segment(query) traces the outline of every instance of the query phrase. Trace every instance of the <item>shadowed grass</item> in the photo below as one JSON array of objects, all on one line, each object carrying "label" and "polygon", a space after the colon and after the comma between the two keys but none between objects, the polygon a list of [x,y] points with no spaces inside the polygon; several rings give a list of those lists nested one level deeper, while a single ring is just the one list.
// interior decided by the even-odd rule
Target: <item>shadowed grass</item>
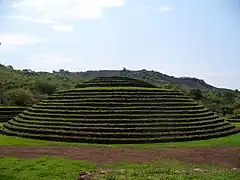
[{"label": "shadowed grass", "polygon": [[121,144],[107,145],[95,144],[77,143],[57,142],[53,141],[35,140],[33,139],[23,138],[11,136],[0,135],[0,146],[6,145],[27,146],[87,146],[106,147],[110,147],[117,148],[121,147],[138,148],[150,148],[171,147],[181,147],[202,146],[240,146],[240,133],[237,134],[225,137],[206,140],[195,141],[167,143],[146,144]]},{"label": "shadowed grass", "polygon": [[166,91],[170,90],[166,88],[156,88],[140,87],[87,87],[83,88],[79,88],[71,89],[66,90],[58,91],[59,93],[62,92],[77,91],[92,90],[90,91],[96,90],[98,91],[101,90],[99,91],[104,90],[157,90],[155,91],[160,90],[168,90]]}]

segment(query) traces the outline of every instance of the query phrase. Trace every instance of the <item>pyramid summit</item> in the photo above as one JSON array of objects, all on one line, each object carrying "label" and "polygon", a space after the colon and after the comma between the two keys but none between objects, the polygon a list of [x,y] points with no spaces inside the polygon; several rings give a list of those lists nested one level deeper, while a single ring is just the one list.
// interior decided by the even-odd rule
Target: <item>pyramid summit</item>
[{"label": "pyramid summit", "polygon": [[[150,88],[157,87],[142,80],[129,78],[125,77],[111,76],[109,77],[98,77],[79,85],[81,87],[152,87]],[[77,84],[76,88],[78,86]]]},{"label": "pyramid summit", "polygon": [[61,91],[58,92],[41,101],[37,104],[26,110],[3,125],[3,133],[9,135],[49,140],[70,141],[76,142],[91,143],[114,144],[172,142],[180,141],[199,140],[225,136],[237,133],[238,131],[234,126],[226,122],[210,111],[197,103],[179,91],[167,89],[161,89],[154,86],[143,81],[124,77],[98,77],[82,84],[79,88]]}]

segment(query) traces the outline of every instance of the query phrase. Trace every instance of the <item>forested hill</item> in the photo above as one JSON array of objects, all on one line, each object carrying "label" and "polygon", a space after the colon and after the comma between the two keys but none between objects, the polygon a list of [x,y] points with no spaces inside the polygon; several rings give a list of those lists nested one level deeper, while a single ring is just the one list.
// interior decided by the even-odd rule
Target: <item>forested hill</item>
[{"label": "forested hill", "polygon": [[141,70],[137,71],[133,71],[124,69],[125,70],[107,70],[91,71],[72,73],[70,73],[67,71],[62,70],[58,72],[55,72],[55,74],[61,75],[65,74],[76,75],[80,76],[82,78],[90,78],[102,76],[125,76],[133,78],[138,78],[146,81],[158,86],[170,84],[176,84],[185,86],[189,88],[194,88],[204,90],[213,90],[218,88],[208,84],[203,80],[197,79],[198,78],[182,77],[178,78],[173,76],[171,76],[154,71]]},{"label": "forested hill", "polygon": [[124,68],[123,70],[104,70],[80,72],[70,72],[66,70],[53,71],[52,73],[46,72],[35,72],[29,69],[21,70],[16,70],[11,66],[0,65],[0,104],[7,105],[30,105],[35,103],[46,96],[59,90],[73,88],[78,84],[96,77],[103,76],[122,76],[140,79],[159,87],[177,89],[190,96],[198,102],[203,104],[214,111],[222,113],[226,112],[231,114],[240,108],[240,96],[238,90],[233,90],[218,88],[208,84],[202,80],[195,78],[190,78],[186,77],[182,78],[178,78],[160,73],[160,72],[143,70],[135,71],[131,71]]},{"label": "forested hill", "polygon": [[[42,77],[44,81],[45,80],[51,81],[55,80],[57,84],[66,83],[70,85],[71,87],[74,83],[78,83],[92,78],[102,76],[124,76],[128,77],[141,79],[153,84],[157,86],[180,85],[188,88],[192,88],[204,90],[214,90],[218,89],[218,88],[206,83],[205,81],[200,79],[187,77],[175,77],[160,73],[160,72],[144,70],[134,71],[124,69],[122,70],[101,70],[97,71],[75,72],[71,72],[62,69],[58,71],[53,71],[53,73],[45,72],[35,72],[29,69],[22,70],[22,71],[13,69],[12,66],[6,66],[0,65],[0,78],[3,78],[11,76],[13,77],[8,80],[18,79],[21,78],[25,79],[38,80]],[[63,77],[62,82],[57,82],[61,80],[60,76]]]}]

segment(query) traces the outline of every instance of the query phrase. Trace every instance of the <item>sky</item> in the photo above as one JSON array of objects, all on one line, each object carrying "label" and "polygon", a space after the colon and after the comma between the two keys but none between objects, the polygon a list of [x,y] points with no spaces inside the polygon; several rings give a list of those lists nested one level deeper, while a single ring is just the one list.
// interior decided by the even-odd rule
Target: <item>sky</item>
[{"label": "sky", "polygon": [[240,0],[235,0],[0,0],[0,64],[11,65],[16,69],[31,69],[37,71],[49,71],[63,69],[71,71],[78,71],[110,69],[120,70],[124,67],[130,70],[139,70],[144,69],[153,70],[176,77],[197,77],[217,87],[240,89]]}]

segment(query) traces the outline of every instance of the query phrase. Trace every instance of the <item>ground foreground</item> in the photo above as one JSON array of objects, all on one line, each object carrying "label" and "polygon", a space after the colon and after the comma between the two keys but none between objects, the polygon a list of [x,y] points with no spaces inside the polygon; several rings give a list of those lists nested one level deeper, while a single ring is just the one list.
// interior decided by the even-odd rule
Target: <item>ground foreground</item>
[{"label": "ground foreground", "polygon": [[1,146],[0,152],[0,156],[9,156],[29,158],[47,156],[58,156],[78,160],[87,160],[91,162],[95,163],[99,165],[109,164],[122,162],[131,163],[145,163],[162,159],[171,158],[188,163],[199,164],[218,165],[227,168],[240,168],[240,147],[193,147],[189,148],[181,147],[176,148],[146,149],[119,148],[112,148],[90,147],[31,147],[9,146]]},{"label": "ground foreground", "polygon": [[173,160],[168,160],[138,165],[139,164],[113,164],[102,167],[98,167],[94,164],[86,161],[80,161],[58,158],[49,158],[29,159],[7,158],[0,158],[0,179],[3,180],[69,180],[90,180],[94,179],[99,180],[127,180],[125,179],[134,180],[144,180],[148,179],[157,180],[164,180],[168,179],[175,180],[187,180],[185,179],[197,180],[201,179],[208,180],[221,180],[230,179],[239,180],[240,174],[236,169],[222,169],[210,166],[193,166]]},{"label": "ground foreground", "polygon": [[127,179],[131,180],[146,179],[154,179],[159,180],[163,179],[180,180],[190,179],[219,180],[229,179],[240,180],[240,134],[230,136],[221,138],[199,141],[172,143],[168,143],[128,145],[96,145],[73,143],[56,142],[37,140],[0,135],[0,180],[47,180],[51,179],[56,180],[74,180],[81,179],[85,180],[94,179],[118,179],[122,180]]}]

